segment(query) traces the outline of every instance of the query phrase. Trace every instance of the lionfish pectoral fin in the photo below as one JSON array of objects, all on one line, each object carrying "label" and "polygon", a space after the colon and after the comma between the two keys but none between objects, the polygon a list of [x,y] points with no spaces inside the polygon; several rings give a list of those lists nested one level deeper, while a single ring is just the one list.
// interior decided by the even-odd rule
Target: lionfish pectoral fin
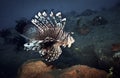
[{"label": "lionfish pectoral fin", "polygon": [[29,50],[35,51],[39,51],[41,47],[40,44],[44,41],[40,40],[33,40],[32,38],[32,40],[24,44],[24,50],[30,51]]},{"label": "lionfish pectoral fin", "polygon": [[22,34],[19,34],[20,36],[28,40],[29,40],[31,39],[26,36]]},{"label": "lionfish pectoral fin", "polygon": [[69,36],[67,42],[68,48],[72,47],[71,46],[75,41],[75,39],[71,36]]},{"label": "lionfish pectoral fin", "polygon": [[50,62],[55,60],[58,59],[59,56],[61,55],[62,51],[60,47],[59,46],[55,47],[57,46],[52,46],[49,50],[45,50],[43,49],[39,51],[40,54],[45,60],[46,61]]}]

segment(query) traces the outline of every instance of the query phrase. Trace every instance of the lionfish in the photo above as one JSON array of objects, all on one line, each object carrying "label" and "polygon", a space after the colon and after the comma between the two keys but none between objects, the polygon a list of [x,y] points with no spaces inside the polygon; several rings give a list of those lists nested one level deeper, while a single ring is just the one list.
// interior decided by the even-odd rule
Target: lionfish
[{"label": "lionfish", "polygon": [[69,32],[66,32],[63,30],[66,23],[66,18],[62,18],[62,16],[61,12],[59,12],[55,14],[51,11],[51,12],[52,13],[48,14],[44,11],[45,12],[40,13],[42,12],[37,12],[39,13],[35,15],[35,16],[31,21],[33,25],[34,25],[37,30],[37,33],[39,34],[34,34],[34,38],[33,36],[28,42],[24,44],[24,49],[28,51],[29,50],[40,52],[38,53],[43,57],[45,61],[50,62],[55,60],[58,59],[62,52],[61,47],[61,46],[66,47],[66,46],[71,47],[71,44],[75,42],[74,38],[70,35],[73,33]]}]

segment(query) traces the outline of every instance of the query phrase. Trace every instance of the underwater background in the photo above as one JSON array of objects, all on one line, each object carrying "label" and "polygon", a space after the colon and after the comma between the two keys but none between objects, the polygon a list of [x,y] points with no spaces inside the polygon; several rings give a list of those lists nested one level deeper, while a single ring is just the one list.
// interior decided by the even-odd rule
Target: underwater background
[{"label": "underwater background", "polygon": [[[95,68],[97,70],[102,70],[108,75],[104,77],[100,76],[99,77],[100,78],[119,78],[120,76],[120,1],[118,0],[105,0],[105,2],[101,0],[101,2],[98,0],[95,1],[93,0],[87,2],[87,0],[83,1],[84,7],[82,4],[82,0],[80,3],[80,0],[76,0],[76,2],[66,0],[65,2],[61,0],[59,5],[59,1],[55,0],[50,5],[48,0],[45,2],[41,0],[40,4],[34,1],[33,2],[29,2],[28,0],[21,2],[21,0],[19,6],[16,6],[19,2],[14,1],[9,3],[7,0],[3,0],[5,1],[1,1],[0,6],[1,13],[0,14],[0,47],[0,78],[28,78],[26,77],[22,77],[20,72],[25,69],[23,64],[25,64],[30,62],[34,62],[38,61],[33,67],[36,65],[39,66],[39,62],[40,61],[41,61],[46,64],[45,66],[47,70],[51,70],[52,69],[52,75],[56,74],[54,75],[56,76],[52,77],[47,74],[50,77],[35,77],[38,78],[62,78],[60,77],[67,78],[95,78],[99,76],[94,77],[79,75],[76,75],[72,77],[68,77],[63,76],[65,71],[68,71],[72,69],[79,69],[79,66],[75,66],[78,65],[83,65],[83,67],[81,66],[83,69],[85,65],[86,66],[90,67],[83,70],[85,71],[89,71],[89,68]],[[62,48],[63,52],[62,53],[58,59],[52,62],[48,63],[43,60],[39,54],[39,53],[32,51],[25,51],[23,46],[26,42],[25,38],[22,37],[18,34],[23,32],[25,26],[29,27],[33,26],[30,21],[34,14],[35,13],[39,11],[45,11],[49,12],[52,10],[53,12],[57,12],[61,11],[64,17],[68,18],[67,19],[66,25],[64,30],[68,32],[74,32],[74,34],[72,35],[75,40],[71,48]],[[46,65],[50,66],[52,65],[51,69],[47,69]],[[71,67],[73,68],[69,69],[72,65],[77,67]],[[57,75],[60,73],[61,74],[62,71],[63,73],[62,75]],[[77,71],[77,74],[79,73],[81,72]],[[72,72],[72,74],[76,74],[76,73]],[[13,8],[9,10],[8,8]],[[44,63],[43,65],[42,63],[43,67],[44,69]],[[87,73],[90,74],[91,71]],[[52,6],[51,5],[53,4],[56,4]],[[77,6],[80,5],[81,3],[81,6]],[[82,71],[82,69],[79,70]],[[41,3],[44,2],[43,4]],[[34,5],[31,4],[33,3]],[[14,4],[16,5],[11,5]],[[36,7],[38,8],[33,8]],[[94,74],[96,73],[95,71]]]}]

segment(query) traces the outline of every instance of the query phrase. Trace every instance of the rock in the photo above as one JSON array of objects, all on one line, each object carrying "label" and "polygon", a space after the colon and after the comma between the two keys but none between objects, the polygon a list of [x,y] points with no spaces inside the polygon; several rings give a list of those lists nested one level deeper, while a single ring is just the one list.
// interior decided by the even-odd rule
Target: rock
[{"label": "rock", "polygon": [[21,19],[16,21],[17,25],[16,23],[15,30],[21,34],[23,34],[25,26],[27,25],[29,21],[25,18],[23,18]]},{"label": "rock", "polygon": [[80,27],[78,30],[78,32],[82,35],[86,35],[90,32],[90,28],[87,26],[82,26],[84,27]]},{"label": "rock", "polygon": [[111,48],[113,52],[115,52],[120,51],[120,43],[114,43],[116,44],[112,44],[112,48]]},{"label": "rock", "polygon": [[108,23],[108,21],[102,16],[98,16],[94,17],[92,21],[92,25],[104,25]]},{"label": "rock", "polygon": [[105,72],[105,71],[93,68],[83,65],[76,65],[69,68],[63,69],[59,70],[61,69],[54,69],[54,70],[50,67],[52,66],[47,66],[46,64],[41,61],[38,61],[34,62],[29,62],[22,65],[21,69],[20,69],[18,74],[18,78],[106,78],[107,76],[107,72]]},{"label": "rock", "polygon": [[114,54],[113,57],[118,58],[116,57],[120,58],[120,52],[118,52]]},{"label": "rock", "polygon": [[97,12],[90,9],[88,9],[86,10],[79,15],[84,16],[89,16],[94,14],[97,13]]},{"label": "rock", "polygon": [[120,57],[119,57],[120,55],[118,53],[119,56],[115,57],[113,57],[113,62],[112,60],[113,67],[113,71],[112,69],[113,75],[112,73],[113,77],[114,78],[119,78],[120,76]]},{"label": "rock", "polygon": [[3,45],[5,41],[4,40],[1,36],[0,38],[0,45]]}]

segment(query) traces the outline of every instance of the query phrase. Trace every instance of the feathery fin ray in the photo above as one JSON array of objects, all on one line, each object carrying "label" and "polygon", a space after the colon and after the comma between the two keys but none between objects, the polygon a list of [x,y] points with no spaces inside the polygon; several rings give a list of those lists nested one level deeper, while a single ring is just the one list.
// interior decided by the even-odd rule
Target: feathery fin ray
[{"label": "feathery fin ray", "polygon": [[62,52],[61,48],[59,47],[63,46],[66,47],[68,45],[69,48],[73,42],[74,43],[75,40],[74,40],[72,36],[70,36],[70,32],[67,32],[63,31],[63,29],[66,23],[66,18],[62,18],[62,16],[61,12],[59,12],[55,14],[51,11],[50,14],[48,14],[44,11],[45,12],[40,13],[42,12],[38,12],[36,16],[35,14],[35,16],[31,21],[35,26],[38,29],[39,35],[37,35],[32,39],[28,42],[24,44],[24,48],[27,50],[31,50],[39,52],[39,53],[46,61],[50,62],[55,60],[58,59]]}]

